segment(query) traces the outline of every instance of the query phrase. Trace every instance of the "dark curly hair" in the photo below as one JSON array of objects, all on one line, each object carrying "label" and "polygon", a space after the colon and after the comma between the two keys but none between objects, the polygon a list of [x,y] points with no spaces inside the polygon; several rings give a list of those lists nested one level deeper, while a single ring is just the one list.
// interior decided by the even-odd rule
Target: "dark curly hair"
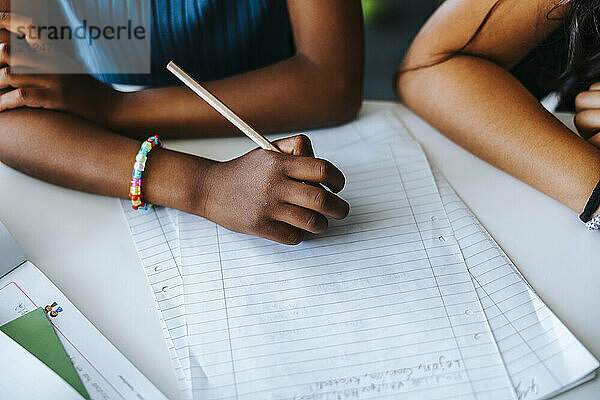
[{"label": "dark curly hair", "polygon": [[571,8],[563,26],[567,42],[566,61],[564,68],[558,80],[562,97],[562,103],[568,106],[572,104],[576,95],[582,90],[586,90],[589,85],[600,79],[600,0],[562,0],[554,8],[560,7],[568,4]]},{"label": "dark curly hair", "polygon": [[[561,100],[557,109],[564,110],[574,110],[574,98],[580,92],[587,89],[591,83],[600,80],[600,0],[557,0],[555,6],[547,13],[546,18],[550,20],[557,20],[556,11],[563,7],[569,6],[569,11],[563,18],[562,27],[552,34],[545,40],[511,71],[518,78],[531,90],[536,97],[540,98],[552,91],[559,91],[561,95]],[[469,53],[468,47],[481,32],[503,0],[497,0],[489,10],[469,40],[458,49],[446,54],[441,54],[441,58],[431,64],[405,70],[400,73],[442,63],[458,55],[478,55]]]}]

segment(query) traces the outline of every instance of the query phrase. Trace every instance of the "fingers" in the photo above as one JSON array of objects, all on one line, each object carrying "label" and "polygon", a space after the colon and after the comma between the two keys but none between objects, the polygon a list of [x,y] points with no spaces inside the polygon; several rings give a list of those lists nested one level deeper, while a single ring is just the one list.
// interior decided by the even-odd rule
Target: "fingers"
[{"label": "fingers", "polygon": [[9,54],[9,44],[7,43],[0,43],[0,65],[3,66],[8,65],[8,62],[5,60],[9,60],[10,55]]},{"label": "fingers", "polygon": [[314,153],[310,139],[305,135],[299,135],[279,140],[274,143],[283,153],[299,156],[313,157]]},{"label": "fingers", "polygon": [[328,161],[314,158],[314,152],[309,138],[304,135],[299,135],[277,141],[275,145],[285,153],[303,157],[290,159],[284,171],[288,177],[301,181],[306,182],[320,183],[324,184],[334,192],[338,192],[343,189],[345,183],[345,179],[341,171]]},{"label": "fingers", "polygon": [[600,81],[591,85],[588,91],[579,93],[575,99],[575,103],[576,115],[574,121],[578,131],[585,139],[589,139],[600,131]]},{"label": "fingers", "polygon": [[12,33],[21,35],[22,34],[28,35],[27,34],[33,24],[31,18],[26,17],[15,13],[5,12],[0,12],[0,29],[4,29]]},{"label": "fingers", "polygon": [[36,30],[34,28],[32,19],[28,17],[14,13],[6,12],[0,12],[0,29],[4,29],[16,35],[18,35],[19,39],[25,39],[29,45],[36,43],[42,43],[41,39],[36,34]]},{"label": "fingers", "polygon": [[40,65],[39,58],[35,53],[29,50],[21,49],[18,51],[12,51],[10,45],[7,43],[0,43],[0,65],[10,65],[14,71],[16,67],[35,68]]},{"label": "fingers", "polygon": [[[10,32],[0,29],[0,43],[10,43],[10,42],[12,39]],[[2,0],[0,0],[1,3]]]},{"label": "fingers", "polygon": [[269,224],[269,228],[265,235],[261,234],[264,238],[284,244],[289,245],[296,245],[302,242],[304,238],[304,234],[301,230],[290,225],[286,223],[278,221],[274,221]]},{"label": "fingers", "polygon": [[0,68],[0,90],[3,90],[13,86],[14,82],[13,80],[13,76],[10,74],[9,67],[2,67],[4,68]]},{"label": "fingers", "polygon": [[327,218],[316,212],[290,204],[285,204],[280,212],[278,213],[277,218],[281,221],[293,226],[314,234],[318,234],[327,230],[328,224]]},{"label": "fingers", "polygon": [[600,131],[600,109],[588,109],[581,111],[577,112],[574,122],[580,134],[586,139],[588,139],[595,134]]},{"label": "fingers", "polygon": [[291,204],[315,211],[323,215],[338,219],[344,219],[348,214],[350,209],[349,204],[334,194],[322,188],[320,188],[298,182],[291,181],[288,188],[285,192],[283,200]]},{"label": "fingers", "polygon": [[327,186],[335,193],[341,191],[345,184],[345,178],[342,172],[336,167],[328,161],[322,159],[318,159],[310,157],[289,158],[284,168],[284,173],[289,177],[298,181],[307,182],[321,183]]},{"label": "fingers", "polygon": [[18,88],[0,95],[0,112],[12,109],[24,107],[41,108],[45,107],[45,98],[43,89],[33,88]]},{"label": "fingers", "polygon": [[22,87],[45,87],[47,82],[51,77],[48,75],[24,74],[20,73],[13,73],[9,67],[0,68],[0,90],[5,89],[11,87],[15,88]]},{"label": "fingers", "polygon": [[600,148],[600,133],[597,133],[589,139],[589,142],[598,148]]},{"label": "fingers", "polygon": [[595,90],[591,90],[579,93],[575,99],[575,108],[577,112],[582,111],[588,109],[593,109],[600,108],[600,85],[594,83],[590,88],[594,87],[598,88]]}]

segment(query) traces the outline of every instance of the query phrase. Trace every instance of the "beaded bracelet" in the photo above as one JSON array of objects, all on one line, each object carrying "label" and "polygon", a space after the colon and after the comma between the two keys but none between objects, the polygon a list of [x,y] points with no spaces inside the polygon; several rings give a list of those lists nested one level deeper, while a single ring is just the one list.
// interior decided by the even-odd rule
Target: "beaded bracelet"
[{"label": "beaded bracelet", "polygon": [[142,200],[142,193],[141,189],[142,185],[142,175],[146,165],[147,158],[152,149],[157,146],[162,147],[162,144],[158,135],[153,135],[143,142],[136,158],[132,175],[130,191],[129,196],[132,202],[132,208],[136,210],[140,209],[145,210],[152,207],[152,204],[147,203]]},{"label": "beaded bracelet", "polygon": [[583,212],[579,217],[583,223],[588,223],[592,219],[592,215],[600,206],[600,180],[592,192],[592,193],[587,203]]},{"label": "beaded bracelet", "polygon": [[600,214],[598,214],[585,224],[590,231],[595,231],[600,230]]}]

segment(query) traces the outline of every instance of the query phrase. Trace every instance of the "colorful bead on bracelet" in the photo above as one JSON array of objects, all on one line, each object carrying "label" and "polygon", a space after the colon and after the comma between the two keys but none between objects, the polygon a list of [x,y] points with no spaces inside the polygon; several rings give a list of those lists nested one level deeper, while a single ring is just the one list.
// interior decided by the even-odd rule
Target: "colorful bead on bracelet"
[{"label": "colorful bead on bracelet", "polygon": [[600,214],[594,217],[589,221],[586,224],[587,228],[591,231],[596,231],[600,230]]},{"label": "colorful bead on bracelet", "polygon": [[135,210],[141,209],[146,210],[152,207],[150,203],[145,203],[142,199],[142,175],[145,168],[148,157],[148,155],[155,146],[163,147],[158,135],[153,135],[142,143],[140,150],[136,157],[133,170],[129,195],[132,202],[132,208]]}]

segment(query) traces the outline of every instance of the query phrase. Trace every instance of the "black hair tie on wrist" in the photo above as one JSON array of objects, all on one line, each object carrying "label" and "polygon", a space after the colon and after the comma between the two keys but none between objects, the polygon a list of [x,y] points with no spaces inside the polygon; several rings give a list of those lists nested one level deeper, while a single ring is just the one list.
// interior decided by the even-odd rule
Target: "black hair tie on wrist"
[{"label": "black hair tie on wrist", "polygon": [[583,212],[579,217],[584,223],[589,222],[592,218],[593,213],[600,207],[600,180],[591,195],[587,203]]}]

